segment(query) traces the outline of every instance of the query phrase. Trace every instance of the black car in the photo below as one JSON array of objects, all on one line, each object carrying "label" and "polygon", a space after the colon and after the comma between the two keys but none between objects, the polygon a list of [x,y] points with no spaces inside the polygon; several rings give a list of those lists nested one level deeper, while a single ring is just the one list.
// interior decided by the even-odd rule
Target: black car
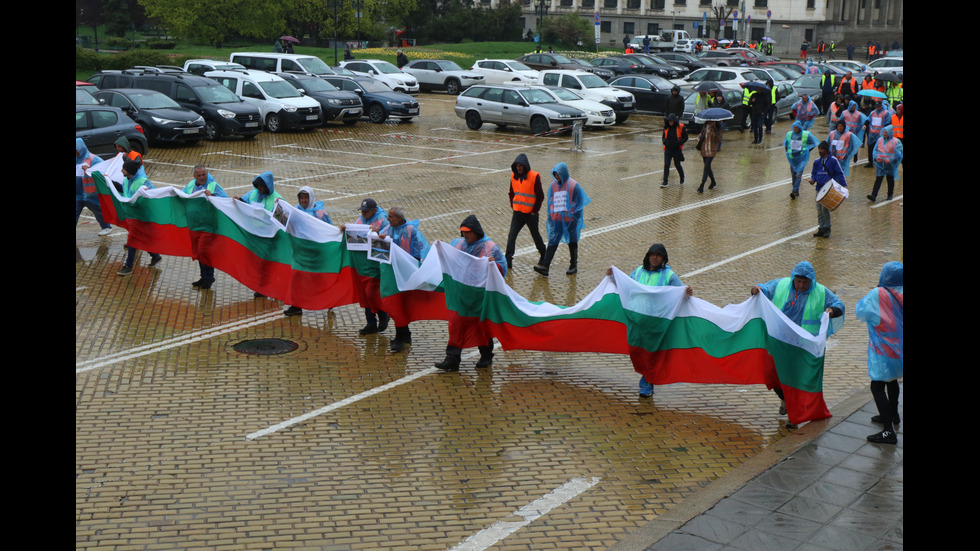
[{"label": "black car", "polygon": [[692,55],[680,52],[659,52],[657,57],[673,65],[683,67],[689,72],[694,70],[708,66],[710,64],[698,59]]},{"label": "black car", "polygon": [[610,86],[629,92],[634,96],[636,110],[662,114],[666,112],[666,103],[671,94],[672,83],[655,75],[626,75],[617,78],[610,82]]},{"label": "black car", "polygon": [[[742,104],[742,91],[723,89],[722,93],[725,101],[723,107],[733,113],[733,118],[722,122],[724,128],[729,129],[737,128],[743,130],[749,129],[741,126],[741,121],[747,120],[749,113],[749,107]],[[696,92],[689,95],[685,100],[684,111],[681,117],[681,122],[687,126],[692,132],[699,132],[702,125],[702,123],[695,121],[694,109],[695,110],[698,93]]]},{"label": "black car", "polygon": [[152,90],[130,88],[126,89],[101,90],[93,96],[107,105],[119,108],[142,126],[148,139],[163,142],[185,142],[196,143],[204,137],[204,120],[202,116],[191,110],[184,108],[163,94]]},{"label": "black car", "polygon": [[594,66],[581,60],[566,57],[560,54],[552,53],[533,53],[517,58],[517,60],[536,70],[562,69],[577,70],[583,70],[595,74],[604,80],[608,80],[614,76],[614,71]]},{"label": "black car", "polygon": [[622,57],[605,57],[594,59],[590,64],[605,69],[612,70],[616,76],[641,72],[646,72],[636,61]]},{"label": "black car", "polygon": [[381,123],[390,118],[394,118],[407,121],[420,115],[419,103],[415,98],[406,94],[394,91],[381,82],[370,77],[359,77],[325,76],[324,80],[341,90],[357,93],[361,98],[365,113],[372,123]]},{"label": "black car", "polygon": [[84,140],[89,151],[106,159],[116,156],[115,142],[120,137],[126,137],[134,150],[145,156],[148,151],[148,141],[144,134],[141,126],[131,119],[119,108],[103,105],[76,105],[76,137]]},{"label": "black car", "polygon": [[305,95],[316,100],[320,103],[324,124],[329,121],[339,121],[349,125],[354,125],[364,113],[363,105],[360,96],[353,92],[342,91],[332,84],[322,78],[309,75],[292,73],[273,73],[286,81]]},{"label": "black car", "polygon": [[117,72],[104,71],[88,79],[101,89],[134,88],[155,90],[169,97],[182,106],[199,114],[205,119],[204,137],[211,139],[234,135],[252,137],[263,131],[263,122],[259,109],[246,103],[226,88],[211,79],[187,73],[179,74],[151,73],[135,70]]},{"label": "black car", "polygon": [[638,54],[634,53],[621,56],[632,61],[643,67],[643,72],[659,76],[666,79],[680,78],[687,70],[682,70],[675,66],[650,54]]}]

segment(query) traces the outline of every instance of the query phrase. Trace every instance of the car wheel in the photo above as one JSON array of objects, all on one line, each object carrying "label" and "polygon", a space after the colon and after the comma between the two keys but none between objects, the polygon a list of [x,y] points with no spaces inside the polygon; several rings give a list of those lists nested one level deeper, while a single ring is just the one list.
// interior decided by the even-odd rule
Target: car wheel
[{"label": "car wheel", "polygon": [[388,115],[383,106],[377,103],[376,103],[369,106],[368,112],[369,120],[373,123],[379,124],[384,122],[388,117]]},{"label": "car wheel", "polygon": [[540,116],[535,116],[530,122],[530,126],[532,133],[537,134],[543,134],[549,131],[550,127],[547,121],[544,117]]},{"label": "car wheel", "polygon": [[270,113],[266,119],[266,128],[271,132],[276,133],[281,131],[281,121],[279,117],[275,113]]},{"label": "car wheel", "polygon": [[217,140],[220,136],[216,123],[212,122],[206,122],[204,129],[204,134],[207,140]]},{"label": "car wheel", "polygon": [[147,148],[137,141],[133,140],[131,144],[132,149],[136,151],[141,157],[147,155]]},{"label": "car wheel", "polygon": [[461,86],[459,81],[454,79],[450,79],[445,83],[447,93],[451,95],[459,95]]},{"label": "car wheel", "polygon": [[465,118],[468,129],[477,130],[481,128],[483,124],[482,118],[478,112],[474,111],[468,111]]}]

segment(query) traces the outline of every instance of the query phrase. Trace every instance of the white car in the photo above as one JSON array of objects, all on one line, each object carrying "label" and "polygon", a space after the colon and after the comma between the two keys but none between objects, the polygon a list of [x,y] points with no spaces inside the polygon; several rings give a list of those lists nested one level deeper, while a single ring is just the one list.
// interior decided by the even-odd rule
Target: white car
[{"label": "white car", "polygon": [[585,99],[592,100],[612,108],[616,114],[616,122],[620,123],[626,121],[629,115],[635,112],[635,99],[632,94],[609,86],[607,82],[596,75],[585,71],[561,70],[546,70],[541,72],[538,84],[546,86],[557,86],[573,90]]},{"label": "white car", "polygon": [[743,83],[750,81],[765,81],[764,77],[756,74],[750,67],[705,67],[694,71],[681,79],[676,79],[669,81],[679,86],[683,91],[687,92],[700,82],[709,81],[714,82],[723,88],[731,90],[740,90]]},{"label": "white car", "polygon": [[380,60],[368,59],[366,60],[354,60],[341,62],[340,66],[358,75],[372,77],[384,83],[393,90],[404,93],[418,93],[420,89],[419,84],[416,78],[400,70],[394,65],[386,61]]},{"label": "white car", "polygon": [[446,60],[428,59],[412,60],[402,68],[403,72],[413,76],[418,80],[420,90],[445,89],[450,95],[457,95],[463,90],[473,85],[484,83],[484,76],[477,72],[464,70],[454,62]]},{"label": "white car", "polygon": [[880,73],[891,72],[897,74],[903,74],[904,58],[898,57],[883,57],[869,62],[867,68],[867,73],[872,73],[876,72]]},{"label": "white car", "polygon": [[193,59],[185,62],[183,69],[187,72],[201,76],[210,71],[227,70],[243,70],[247,68],[241,64],[211,59]]},{"label": "white car", "polygon": [[275,132],[290,128],[310,128],[322,125],[321,107],[317,100],[305,96],[285,80],[277,76],[258,70],[244,71],[213,71],[205,73],[206,77],[213,79],[237,95],[244,101],[258,108],[267,130]]},{"label": "white car", "polygon": [[595,127],[610,126],[616,124],[616,113],[612,108],[604,104],[582,98],[577,92],[566,88],[542,86],[531,86],[531,88],[545,91],[550,95],[559,103],[579,109],[587,115],[587,119],[584,124],[588,127]]},{"label": "white car", "polygon": [[470,69],[484,76],[486,84],[502,84],[507,82],[511,82],[519,84],[533,84],[537,82],[539,77],[540,72],[531,68],[519,61],[504,59],[484,59],[476,62]]}]

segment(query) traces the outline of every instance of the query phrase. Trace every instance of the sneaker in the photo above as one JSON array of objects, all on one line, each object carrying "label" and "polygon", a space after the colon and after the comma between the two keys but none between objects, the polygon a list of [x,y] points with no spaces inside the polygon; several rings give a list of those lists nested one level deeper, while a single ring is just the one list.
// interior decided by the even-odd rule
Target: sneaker
[{"label": "sneaker", "polygon": [[651,397],[654,393],[654,386],[646,381],[645,378],[641,378],[639,385],[639,397]]},{"label": "sneaker", "polygon": [[797,429],[799,425],[789,422],[788,421],[785,425],[786,428],[789,429]]},{"label": "sneaker", "polygon": [[710,190],[715,188],[717,184],[716,183],[713,179],[712,181],[708,188]]},{"label": "sneaker", "polygon": [[544,276],[547,277],[549,276],[549,268],[544,266],[541,266],[540,264],[533,267],[533,270],[539,274]]},{"label": "sneaker", "polygon": [[98,233],[99,236],[104,236],[109,235],[112,231],[112,227],[107,227],[109,228],[102,228]]},{"label": "sneaker", "polygon": [[668,187],[668,183],[666,182],[665,182],[660,185],[661,188],[666,188]]},{"label": "sneaker", "polygon": [[447,355],[445,359],[441,362],[434,364],[435,368],[445,371],[459,371],[460,361],[459,357],[451,356]]},{"label": "sneaker", "polygon": [[892,195],[888,195],[886,199],[888,201],[889,201],[893,200],[893,196]]},{"label": "sneaker", "polygon": [[155,255],[151,257],[151,261],[149,263],[149,267],[153,267],[157,265],[161,262],[163,256],[159,255]]},{"label": "sneaker", "polygon": [[696,191],[700,194],[703,193],[704,189],[704,183],[702,183],[700,187],[698,187]]},{"label": "sneaker", "polygon": [[131,275],[133,272],[133,267],[131,266],[126,266],[124,265],[117,273],[117,275],[124,276]]},{"label": "sneaker", "polygon": [[893,431],[882,431],[882,432],[874,434],[867,436],[867,441],[874,443],[885,444],[897,444],[897,434]]},{"label": "sneaker", "polygon": [[283,312],[284,316],[298,316],[303,314],[303,309],[295,306],[290,306]]},{"label": "sneaker", "polygon": [[198,288],[202,290],[206,290],[211,288],[215,280],[213,279],[209,279],[211,280],[201,280],[199,285]]},{"label": "sneaker", "polygon": [[652,390],[643,390],[639,392],[639,397],[644,398],[650,397],[654,394]]},{"label": "sneaker", "polygon": [[265,298],[265,295],[257,291],[253,293],[253,297],[256,298]]},{"label": "sneaker", "polygon": [[362,328],[358,331],[359,335],[375,334],[379,332],[377,325],[369,324]]}]

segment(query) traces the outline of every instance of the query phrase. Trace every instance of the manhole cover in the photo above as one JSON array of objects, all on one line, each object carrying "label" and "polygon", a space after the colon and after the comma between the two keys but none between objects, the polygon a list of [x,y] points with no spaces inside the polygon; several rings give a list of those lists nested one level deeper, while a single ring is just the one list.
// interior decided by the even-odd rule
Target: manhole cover
[{"label": "manhole cover", "polygon": [[274,355],[288,353],[297,349],[299,345],[294,342],[283,339],[274,338],[268,339],[256,339],[243,341],[233,346],[234,350],[241,353],[260,355]]}]

